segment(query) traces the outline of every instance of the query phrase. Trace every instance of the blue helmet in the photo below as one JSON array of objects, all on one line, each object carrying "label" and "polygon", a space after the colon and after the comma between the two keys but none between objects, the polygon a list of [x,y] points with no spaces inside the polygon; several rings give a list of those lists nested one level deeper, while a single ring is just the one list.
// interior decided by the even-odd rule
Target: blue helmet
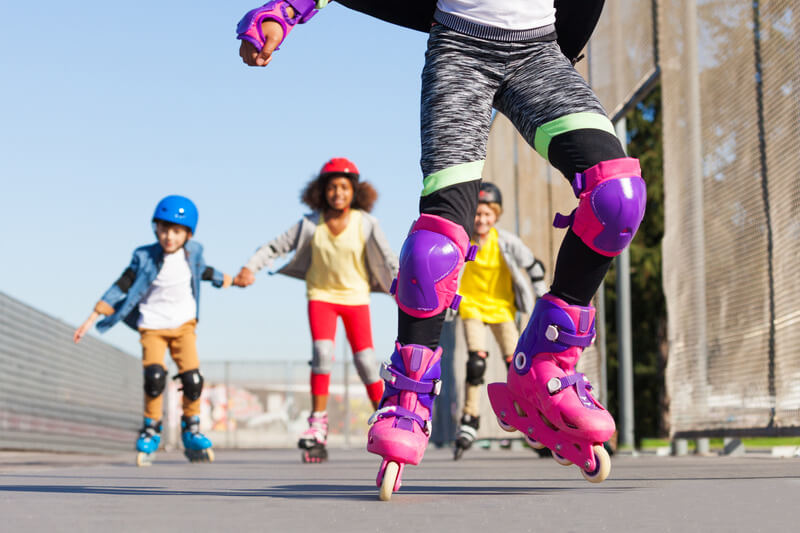
[{"label": "blue helmet", "polygon": [[189,199],[183,196],[175,195],[171,195],[162,199],[157,205],[152,219],[154,222],[158,220],[170,223],[179,224],[187,227],[194,235],[198,219],[198,211],[194,203]]}]

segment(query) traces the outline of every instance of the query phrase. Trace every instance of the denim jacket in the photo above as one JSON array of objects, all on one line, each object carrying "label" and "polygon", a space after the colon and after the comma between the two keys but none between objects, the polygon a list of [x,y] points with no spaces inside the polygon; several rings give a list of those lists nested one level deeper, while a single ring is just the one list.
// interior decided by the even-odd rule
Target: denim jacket
[{"label": "denim jacket", "polygon": [[[140,247],[135,250],[130,264],[119,279],[103,294],[95,309],[100,311],[113,309],[113,313],[102,313],[108,315],[96,325],[98,330],[102,334],[122,319],[129,326],[136,330],[139,317],[139,304],[156,278],[163,264],[163,249],[158,242]],[[199,303],[200,281],[211,281],[212,285],[218,288],[223,287],[224,273],[206,265],[202,255],[203,248],[201,244],[193,240],[185,242],[184,249],[192,276],[192,290],[197,306],[197,312],[199,318]]]}]

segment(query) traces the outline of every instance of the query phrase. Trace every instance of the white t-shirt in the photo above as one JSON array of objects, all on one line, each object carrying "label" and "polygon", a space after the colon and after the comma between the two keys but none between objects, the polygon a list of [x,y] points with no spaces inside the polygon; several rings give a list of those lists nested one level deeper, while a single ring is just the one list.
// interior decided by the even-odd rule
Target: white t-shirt
[{"label": "white t-shirt", "polygon": [[438,0],[437,6],[440,11],[452,14],[480,25],[512,30],[523,30],[543,27],[555,23],[555,15],[554,0]]},{"label": "white t-shirt", "polygon": [[192,291],[191,280],[191,272],[184,249],[181,249],[171,254],[164,254],[163,266],[139,305],[140,316],[137,324],[140,329],[172,329],[180,326],[188,321],[196,318],[196,302]]}]

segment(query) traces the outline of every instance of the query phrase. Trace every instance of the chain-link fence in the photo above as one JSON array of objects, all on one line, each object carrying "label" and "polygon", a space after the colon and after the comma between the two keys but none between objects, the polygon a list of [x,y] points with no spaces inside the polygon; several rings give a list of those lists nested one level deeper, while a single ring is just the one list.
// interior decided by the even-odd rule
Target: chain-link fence
[{"label": "chain-link fence", "polygon": [[[306,427],[311,408],[310,399],[309,364],[300,360],[277,361],[201,361],[201,371],[205,380],[201,406],[201,429],[212,441],[215,447],[248,448],[295,447],[299,436]],[[339,356],[331,374],[330,393],[328,404],[329,428],[329,444],[333,447],[365,445],[367,421],[373,410],[364,388],[349,358],[345,363]],[[166,391],[165,436],[167,446],[176,446],[179,440],[180,405],[177,385],[174,381]]]},{"label": "chain-link fence", "polygon": [[800,73],[796,61],[800,48],[800,11],[795,1],[718,0],[714,1],[662,0],[660,4],[664,128],[665,194],[664,283],[668,306],[670,347],[667,384],[671,400],[672,428],[677,435],[747,432],[782,433],[788,427],[800,428],[800,358],[798,354],[800,282],[794,270],[800,251],[800,189],[795,170],[800,167]]}]

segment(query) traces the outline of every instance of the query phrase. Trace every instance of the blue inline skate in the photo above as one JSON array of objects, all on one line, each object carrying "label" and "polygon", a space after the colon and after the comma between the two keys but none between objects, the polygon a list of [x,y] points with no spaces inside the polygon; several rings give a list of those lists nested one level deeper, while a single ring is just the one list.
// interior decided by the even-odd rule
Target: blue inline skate
[{"label": "blue inline skate", "polygon": [[214,454],[211,441],[199,431],[200,420],[198,416],[183,416],[181,420],[182,436],[182,440],[184,447],[184,454],[190,462],[214,462]]},{"label": "blue inline skate", "polygon": [[160,435],[162,428],[161,421],[155,421],[149,418],[144,418],[143,426],[140,433],[139,437],[136,442],[137,456],[136,462],[137,466],[148,466],[152,465],[155,454],[159,447],[160,443]]}]

